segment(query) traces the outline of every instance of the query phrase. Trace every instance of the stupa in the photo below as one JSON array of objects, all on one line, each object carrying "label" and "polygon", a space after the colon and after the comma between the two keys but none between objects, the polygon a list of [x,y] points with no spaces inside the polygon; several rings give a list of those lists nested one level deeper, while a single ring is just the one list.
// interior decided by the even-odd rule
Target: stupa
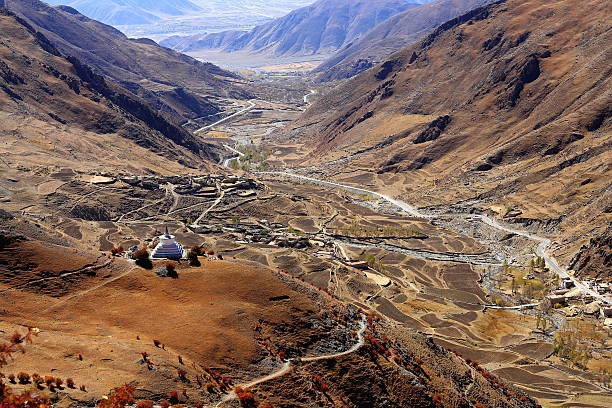
[{"label": "stupa", "polygon": [[166,232],[159,237],[159,243],[154,250],[152,254],[152,258],[157,259],[168,259],[177,260],[183,258],[185,254],[183,247],[176,241],[176,237],[168,232],[168,228],[166,226]]}]

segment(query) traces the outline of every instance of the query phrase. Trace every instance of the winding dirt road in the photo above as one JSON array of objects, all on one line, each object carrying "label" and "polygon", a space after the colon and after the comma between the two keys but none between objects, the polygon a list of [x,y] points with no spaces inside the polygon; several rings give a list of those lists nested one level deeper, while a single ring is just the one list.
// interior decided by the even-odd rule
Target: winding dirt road
[{"label": "winding dirt road", "polygon": [[[337,358],[353,353],[360,349],[365,343],[365,332],[367,328],[367,321],[365,316],[362,316],[360,323],[360,328],[357,333],[358,341],[348,350],[341,352],[317,356],[305,357],[301,357],[287,360],[278,370],[268,375],[258,378],[246,383],[237,386],[244,389],[248,389],[260,384],[282,376],[291,370],[291,368],[294,364],[299,363],[318,361]],[[234,392],[230,392],[220,401],[214,406],[218,407],[225,403],[237,398],[236,394]]]}]

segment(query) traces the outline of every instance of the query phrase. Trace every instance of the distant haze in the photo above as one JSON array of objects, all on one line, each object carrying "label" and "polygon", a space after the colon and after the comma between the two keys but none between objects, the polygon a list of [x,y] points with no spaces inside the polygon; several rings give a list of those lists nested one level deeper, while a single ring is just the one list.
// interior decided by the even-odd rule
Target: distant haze
[{"label": "distant haze", "polygon": [[74,8],[86,16],[116,27],[133,37],[147,37],[158,39],[174,34],[191,34],[207,32],[215,32],[232,29],[247,30],[276,18],[283,16],[295,9],[311,4],[315,0],[153,0],[47,0],[47,3],[54,5],[67,5]]}]

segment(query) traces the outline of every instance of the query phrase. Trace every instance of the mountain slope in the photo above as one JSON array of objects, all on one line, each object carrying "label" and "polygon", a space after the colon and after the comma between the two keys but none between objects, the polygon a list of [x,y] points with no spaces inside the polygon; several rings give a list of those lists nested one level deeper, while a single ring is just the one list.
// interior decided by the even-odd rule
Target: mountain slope
[{"label": "mountain slope", "polygon": [[155,107],[169,115],[177,122],[213,114],[219,111],[211,97],[244,97],[248,96],[236,86],[236,76],[213,65],[199,62],[194,59],[162,47],[149,40],[131,40],[116,29],[85,17],[72,8],[62,6],[53,8],[37,0],[7,0],[6,4],[9,9],[22,17],[38,31],[42,33],[60,50],[66,55],[74,56],[100,73],[109,77],[145,99]]},{"label": "mountain slope", "polygon": [[432,31],[437,26],[469,10],[491,1],[492,0],[437,0],[430,3],[409,9],[390,18],[377,26],[360,38],[339,51],[314,70],[318,75],[319,80],[327,81],[351,77],[377,64],[393,53],[421,39]]},{"label": "mountain slope", "polygon": [[54,5],[65,5],[73,7],[83,14],[93,19],[112,25],[125,25],[146,24],[159,21],[165,17],[182,15],[195,12],[202,11],[200,7],[188,0],[48,0],[47,3]]},{"label": "mountain slope", "polygon": [[612,102],[612,33],[609,23],[612,5],[604,0],[589,0],[580,4],[567,0],[545,3],[533,0],[511,0],[482,7],[443,24],[424,40],[393,55],[382,64],[362,74],[319,99],[292,128],[277,137],[290,143],[300,142],[308,164],[331,163],[321,168],[325,173],[359,177],[377,188],[402,194],[407,200],[422,206],[455,204],[467,210],[494,212],[511,222],[552,234],[562,246],[556,252],[566,263],[589,237],[603,234],[603,226],[610,222],[612,136],[610,119]]},{"label": "mountain slope", "polygon": [[[236,36],[228,43],[218,43],[212,39],[199,36],[193,37],[193,44],[187,45],[183,44],[180,50],[185,51],[193,51],[207,47],[221,45],[226,52],[246,51],[252,53],[267,53],[279,56],[299,56],[330,53],[339,49],[362,35],[381,22],[398,13],[416,5],[403,0],[338,0],[334,1],[320,0],[310,6],[296,10],[281,18],[255,28],[249,32]],[[161,44],[172,46],[171,42],[165,43]]]},{"label": "mountain slope", "polygon": [[[137,164],[139,158],[147,155],[145,149],[152,151],[183,165],[201,168],[203,158],[217,159],[212,148],[202,143],[189,133],[166,120],[137,97],[115,84],[108,82],[74,57],[65,57],[44,36],[37,32],[23,20],[5,9],[0,9],[0,26],[4,35],[0,48],[0,105],[3,141],[8,150],[3,152],[4,159],[24,165],[47,164],[71,161],[91,161],[94,166],[104,166],[117,158],[111,153],[118,146],[134,153],[124,168]],[[150,158],[143,158],[143,163],[150,162]]]}]

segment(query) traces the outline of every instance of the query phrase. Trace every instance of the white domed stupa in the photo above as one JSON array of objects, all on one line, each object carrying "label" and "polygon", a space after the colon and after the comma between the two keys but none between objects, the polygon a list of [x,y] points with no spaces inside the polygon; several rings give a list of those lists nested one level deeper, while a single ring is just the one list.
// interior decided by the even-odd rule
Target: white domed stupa
[{"label": "white domed stupa", "polygon": [[185,252],[183,248],[180,244],[176,242],[176,237],[168,232],[168,228],[166,226],[166,232],[159,237],[159,243],[154,250],[152,254],[152,259],[168,259],[177,260],[181,259],[185,256]]}]

